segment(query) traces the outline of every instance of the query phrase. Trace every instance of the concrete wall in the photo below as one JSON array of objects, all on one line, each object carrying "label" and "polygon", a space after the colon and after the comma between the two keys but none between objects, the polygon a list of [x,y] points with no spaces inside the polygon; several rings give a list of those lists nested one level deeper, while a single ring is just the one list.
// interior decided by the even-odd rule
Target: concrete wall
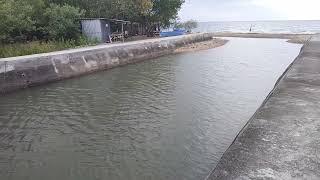
[{"label": "concrete wall", "polygon": [[299,55],[279,80],[275,87],[258,110],[238,135],[232,144],[224,154],[215,168],[205,180],[253,179],[287,180],[296,179],[316,180],[320,179],[320,88],[320,33],[312,37],[304,46]]},{"label": "concrete wall", "polygon": [[192,43],[212,39],[212,34],[204,33],[206,34],[197,34],[174,37],[156,39],[125,43],[121,44],[114,44],[102,45],[91,47],[75,49],[42,54],[0,59],[0,94],[23,88],[73,77],[101,70],[112,68],[126,64],[170,54],[177,48]]}]

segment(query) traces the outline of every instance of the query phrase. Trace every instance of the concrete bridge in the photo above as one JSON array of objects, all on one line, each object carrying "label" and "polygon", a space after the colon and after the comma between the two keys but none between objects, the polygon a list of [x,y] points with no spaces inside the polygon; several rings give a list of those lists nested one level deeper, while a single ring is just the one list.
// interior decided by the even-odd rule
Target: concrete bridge
[{"label": "concrete bridge", "polygon": [[303,47],[300,54],[279,80],[274,89],[262,105],[239,134],[232,144],[224,154],[217,166],[207,178],[207,180],[220,179],[306,179],[310,180],[315,179],[320,179],[320,35],[315,35]]}]

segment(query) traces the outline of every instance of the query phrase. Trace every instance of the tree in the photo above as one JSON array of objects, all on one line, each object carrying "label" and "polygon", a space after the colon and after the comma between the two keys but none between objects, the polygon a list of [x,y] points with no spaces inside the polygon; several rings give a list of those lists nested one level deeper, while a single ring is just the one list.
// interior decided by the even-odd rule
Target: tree
[{"label": "tree", "polygon": [[78,24],[79,19],[84,13],[84,11],[69,5],[62,5],[51,4],[45,11],[44,15],[47,22],[48,22],[45,28],[47,33],[48,33],[50,39],[56,39],[54,40],[65,39],[75,39],[79,37],[80,33],[79,26],[79,22]]},{"label": "tree", "polygon": [[0,39],[2,42],[5,41],[22,40],[27,38],[27,34],[34,30],[35,28],[35,21],[32,16],[34,11],[33,7],[25,1],[19,0],[21,1],[9,0],[1,0],[0,3]]},{"label": "tree", "polygon": [[184,2],[184,0],[153,0],[153,4],[154,4],[152,12],[153,20],[160,23],[162,27],[167,27],[171,25],[172,20],[176,19],[177,17],[178,12]]},{"label": "tree", "polygon": [[154,4],[153,3],[151,0],[135,0],[135,4],[137,9],[138,9],[140,14],[143,15],[147,14],[148,13],[152,10]]},{"label": "tree", "polygon": [[95,17],[112,18],[128,20],[142,23],[151,26],[158,24],[164,27],[168,27],[171,23],[172,20],[176,18],[179,10],[184,2],[184,0],[46,0],[46,2],[58,4],[63,5],[67,4],[85,10],[85,17]]},{"label": "tree", "polygon": [[65,38],[63,39],[77,38],[79,34],[78,18],[82,16],[89,17],[100,17],[114,19],[121,19],[133,22],[139,22],[147,27],[149,33],[150,32],[154,31],[156,27],[168,27],[177,16],[179,10],[184,2],[184,0],[0,0],[0,42],[17,41],[21,41],[37,39],[56,39]]},{"label": "tree", "polygon": [[159,27],[169,27],[172,23],[173,20],[177,18],[177,15],[179,10],[184,2],[184,0],[151,0],[152,4],[152,9],[151,9],[144,14],[139,16],[140,17],[136,20],[139,22],[147,26],[147,33],[151,35],[153,33],[150,33]]},{"label": "tree", "polygon": [[194,20],[189,20],[185,22],[174,22],[174,28],[182,28],[186,30],[187,32],[191,32],[193,28],[194,29],[198,27],[198,22]]},{"label": "tree", "polygon": [[185,22],[184,21],[183,26],[185,29],[186,30],[189,32],[191,32],[193,28],[194,29],[198,27],[198,25],[197,21],[193,20],[190,20]]}]

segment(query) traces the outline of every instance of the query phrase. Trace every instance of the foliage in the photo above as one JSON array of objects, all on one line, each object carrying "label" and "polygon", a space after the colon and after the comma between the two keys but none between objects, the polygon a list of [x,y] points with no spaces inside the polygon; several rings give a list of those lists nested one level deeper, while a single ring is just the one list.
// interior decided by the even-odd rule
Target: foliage
[{"label": "foliage", "polygon": [[[0,0],[0,42],[2,43],[28,41],[36,39],[43,39],[47,38],[58,39],[58,37],[67,39],[71,38],[75,38],[79,36],[79,24],[77,19],[84,13],[84,11],[66,4],[60,6],[53,4],[48,4],[48,0]],[[63,0],[66,2],[69,0]]]},{"label": "foliage", "polygon": [[137,8],[139,13],[143,15],[145,15],[149,13],[151,12],[149,11],[151,11],[154,4],[153,3],[151,0],[135,0],[136,8]]},{"label": "foliage", "polygon": [[1,5],[0,6],[0,40],[3,41],[13,41],[19,39],[26,39],[28,34],[32,31],[34,30],[35,21],[32,17],[33,13],[33,7],[24,1],[22,0],[17,1],[13,0],[0,0]]},{"label": "foliage", "polygon": [[[157,27],[168,27],[177,16],[177,14],[184,0],[0,0],[0,46],[10,43],[11,48],[12,43],[44,40],[52,42],[57,42],[64,41],[61,39],[78,41],[80,40],[79,17],[100,17],[112,19],[121,19],[135,22],[139,22],[147,27],[147,32],[152,32]],[[30,45],[30,51],[39,52],[32,47],[37,47],[38,43],[27,43],[26,47]],[[15,45],[18,49],[24,45]],[[23,52],[20,54],[29,54]]]},{"label": "foliage", "polygon": [[157,24],[159,24],[164,27],[168,27],[171,23],[171,20],[175,19],[179,10],[184,2],[184,0],[46,0],[50,3],[54,3],[62,5],[66,3],[75,7],[86,10],[85,17],[101,17],[108,18],[123,19],[142,23],[151,27]]},{"label": "foliage", "polygon": [[184,27],[187,31],[191,32],[191,30],[197,28],[198,26],[198,22],[194,20],[190,20],[184,23]]},{"label": "foliage", "polygon": [[182,22],[178,22],[175,24],[175,28],[183,28],[189,32],[193,31],[191,30],[197,28],[198,26],[198,25],[197,21],[193,20],[189,20],[185,22],[180,23]]},{"label": "foliage", "polygon": [[62,6],[54,4],[51,4],[45,11],[44,15],[48,23],[45,29],[48,34],[50,39],[56,39],[54,40],[63,39],[76,39],[79,37],[80,33],[78,20],[84,13],[84,11],[80,11],[80,9],[78,8],[73,7],[69,5],[64,5]]},{"label": "foliage", "polygon": [[65,40],[41,42],[42,41],[34,41],[26,43],[1,44],[0,45],[0,58],[10,57],[15,56],[19,56],[32,54],[43,53],[61,50],[65,49],[78,47],[98,44],[98,41],[95,39],[88,39],[84,37],[81,36],[78,40]]},{"label": "foliage", "polygon": [[184,0],[153,0],[153,5],[154,3],[153,9],[150,15],[151,17],[151,21],[155,22],[159,22],[162,27],[167,27],[171,25],[171,20],[176,19],[177,17],[178,12],[184,2]]}]

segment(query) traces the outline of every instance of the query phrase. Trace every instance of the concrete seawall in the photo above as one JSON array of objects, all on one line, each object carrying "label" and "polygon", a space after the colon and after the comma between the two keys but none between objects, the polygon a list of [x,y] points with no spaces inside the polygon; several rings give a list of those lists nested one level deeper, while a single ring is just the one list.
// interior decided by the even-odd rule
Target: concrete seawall
[{"label": "concrete seawall", "polygon": [[320,35],[314,35],[304,46],[299,55],[279,80],[274,89],[262,105],[239,134],[232,144],[224,154],[216,167],[207,178],[207,180],[222,179],[288,179],[320,179]]},{"label": "concrete seawall", "polygon": [[209,33],[203,33],[201,34],[196,34],[165,38],[155,39],[119,44],[103,45],[62,51],[49,53],[25,56],[0,59],[0,94],[12,91],[19,89],[59,80],[73,77],[101,70],[112,68],[126,64],[170,54],[176,49],[192,43],[204,41],[212,39],[213,35]]}]

